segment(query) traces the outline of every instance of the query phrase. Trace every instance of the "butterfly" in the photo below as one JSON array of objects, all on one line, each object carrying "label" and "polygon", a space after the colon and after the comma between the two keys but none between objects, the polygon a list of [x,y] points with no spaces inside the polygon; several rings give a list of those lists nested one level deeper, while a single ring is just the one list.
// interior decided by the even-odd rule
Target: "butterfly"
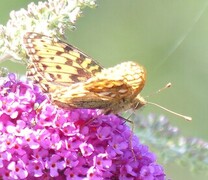
[{"label": "butterfly", "polygon": [[101,109],[105,115],[106,114],[112,113],[116,114],[123,111],[133,108],[134,109],[139,108],[146,104],[146,101],[139,95],[145,84],[146,74],[144,67],[132,61],[124,62],[113,67],[109,68],[103,68],[93,59],[75,47],[58,39],[33,32],[29,32],[24,35],[23,42],[26,52],[29,57],[29,62],[27,68],[27,76],[40,86],[43,92],[48,93],[50,96],[52,103],[64,109],[78,108]]}]

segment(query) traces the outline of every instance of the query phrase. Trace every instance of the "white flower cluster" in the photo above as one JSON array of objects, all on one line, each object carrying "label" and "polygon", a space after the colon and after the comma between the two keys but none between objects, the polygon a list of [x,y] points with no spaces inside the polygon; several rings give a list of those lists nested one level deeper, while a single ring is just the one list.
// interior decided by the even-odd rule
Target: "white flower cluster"
[{"label": "white flower cluster", "polygon": [[63,37],[66,28],[72,29],[74,28],[74,24],[77,19],[80,15],[83,8],[87,6],[91,7],[95,7],[95,0],[49,0],[46,2],[38,2],[38,4],[30,3],[27,8],[27,10],[22,8],[18,11],[12,11],[10,14],[10,19],[7,23],[6,26],[0,25],[0,61],[7,59],[10,57],[14,59],[15,61],[24,62],[25,53],[22,47],[22,38],[25,33],[30,31],[39,33],[51,36]]}]

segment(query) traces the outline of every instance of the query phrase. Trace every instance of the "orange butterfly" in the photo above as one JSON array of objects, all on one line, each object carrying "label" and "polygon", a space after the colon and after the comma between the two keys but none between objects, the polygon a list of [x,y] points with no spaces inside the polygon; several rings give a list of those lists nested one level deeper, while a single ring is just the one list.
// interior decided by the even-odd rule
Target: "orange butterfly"
[{"label": "orange butterfly", "polygon": [[50,37],[33,32],[29,32],[25,34],[23,41],[25,48],[30,60],[27,70],[27,76],[32,79],[36,83],[38,83],[44,92],[50,94],[53,103],[62,108],[83,108],[102,109],[104,114],[113,113],[115,114],[132,108],[137,109],[143,106],[147,103],[139,94],[145,85],[146,76],[145,69],[141,66],[134,62],[124,62],[115,66],[115,67],[104,69],[98,63],[88,56],[73,46],[55,38]]}]

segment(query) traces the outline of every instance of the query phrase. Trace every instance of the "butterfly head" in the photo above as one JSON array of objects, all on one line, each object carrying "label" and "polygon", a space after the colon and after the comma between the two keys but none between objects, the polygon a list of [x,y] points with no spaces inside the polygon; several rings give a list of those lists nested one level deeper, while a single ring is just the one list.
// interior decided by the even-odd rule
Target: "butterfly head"
[{"label": "butterfly head", "polygon": [[135,109],[139,109],[148,103],[147,102],[139,93],[134,100],[132,104],[132,107],[130,108]]}]

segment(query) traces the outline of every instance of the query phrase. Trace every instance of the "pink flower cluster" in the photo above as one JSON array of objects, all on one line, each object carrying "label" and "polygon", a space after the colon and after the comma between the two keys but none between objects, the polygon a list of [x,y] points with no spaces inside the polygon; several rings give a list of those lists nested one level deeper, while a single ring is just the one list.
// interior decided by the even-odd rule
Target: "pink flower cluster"
[{"label": "pink flower cluster", "polygon": [[82,179],[96,180],[103,179],[119,179],[123,180],[127,179],[150,180],[161,180],[165,179],[165,175],[161,166],[156,163],[156,159],[154,154],[148,151],[148,147],[141,144],[136,136],[132,136],[130,129],[124,122],[124,120],[114,115],[98,115],[96,110],[83,109],[65,110],[58,108],[50,103],[49,98],[41,92],[41,90],[30,82],[18,80],[14,74],[9,74],[7,78],[0,78],[0,179],[49,179],[53,178],[58,179],[73,179],[77,180]]}]

